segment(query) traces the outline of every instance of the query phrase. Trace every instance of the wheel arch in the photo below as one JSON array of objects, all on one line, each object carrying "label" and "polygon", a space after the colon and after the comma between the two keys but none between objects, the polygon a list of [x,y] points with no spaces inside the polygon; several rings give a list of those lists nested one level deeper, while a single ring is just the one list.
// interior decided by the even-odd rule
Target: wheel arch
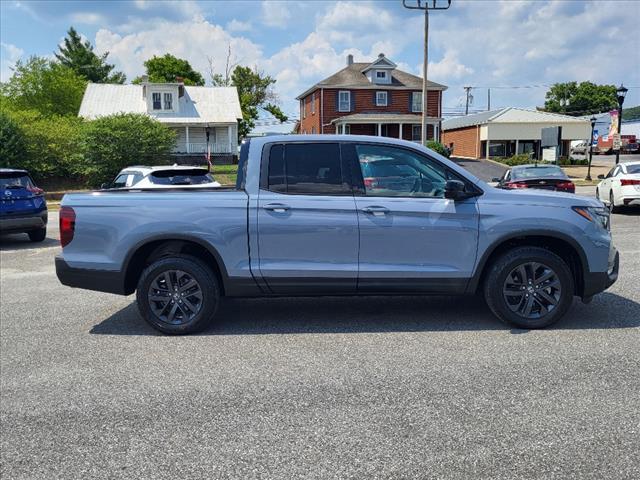
[{"label": "wheel arch", "polygon": [[533,230],[524,232],[518,232],[501,238],[492,243],[486,250],[478,262],[475,273],[468,284],[467,293],[475,293],[482,284],[489,268],[495,259],[510,249],[522,246],[534,246],[544,248],[560,256],[568,265],[572,273],[574,281],[574,294],[581,296],[584,289],[584,280],[588,267],[587,257],[583,249],[573,238],[558,232]]},{"label": "wheel arch", "polygon": [[172,235],[161,235],[146,239],[135,246],[128,254],[123,265],[124,277],[124,290],[126,295],[133,293],[144,268],[157,259],[168,256],[179,254],[192,256],[205,262],[213,271],[220,283],[221,292],[223,296],[228,282],[228,274],[219,252],[212,246],[200,239],[185,235]]}]

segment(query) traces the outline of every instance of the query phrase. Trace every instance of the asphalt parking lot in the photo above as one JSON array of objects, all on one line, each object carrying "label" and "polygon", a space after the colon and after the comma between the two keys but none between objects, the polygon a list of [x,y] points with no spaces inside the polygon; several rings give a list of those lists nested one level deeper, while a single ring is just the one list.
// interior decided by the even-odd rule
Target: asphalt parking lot
[{"label": "asphalt parking lot", "polygon": [[[50,214],[50,238],[38,247],[19,235],[0,239],[0,478],[470,478],[640,478],[640,213],[615,214],[611,228],[623,262],[618,282],[587,306],[576,300],[569,314],[555,327],[540,331],[513,330],[497,322],[479,298],[411,297],[227,300],[221,308],[219,323],[199,336],[161,337],[140,319],[132,298],[65,288],[55,278],[53,258],[57,252],[57,214]],[[592,195],[594,189],[580,188],[579,194]]]}]

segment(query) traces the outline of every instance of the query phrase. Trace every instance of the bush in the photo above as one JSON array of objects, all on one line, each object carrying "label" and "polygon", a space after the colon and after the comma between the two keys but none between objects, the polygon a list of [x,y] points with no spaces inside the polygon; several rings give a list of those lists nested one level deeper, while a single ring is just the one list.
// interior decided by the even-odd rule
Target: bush
[{"label": "bush", "polygon": [[79,145],[84,124],[80,118],[69,116],[45,116],[35,110],[3,110],[2,115],[2,123],[8,125],[12,124],[18,127],[22,137],[22,145],[15,143],[7,149],[7,153],[2,154],[4,166],[6,157],[7,166],[27,169],[37,181],[54,176],[59,177],[77,176],[80,183],[84,172],[82,168],[82,156],[79,150]]},{"label": "bush", "polygon": [[449,150],[441,143],[437,141],[431,140],[426,142],[426,147],[428,148],[448,158],[449,158],[450,154]]},{"label": "bush", "polygon": [[97,186],[104,182],[110,181],[122,168],[137,164],[155,165],[168,163],[170,153],[176,141],[175,133],[159,122],[143,114],[126,114],[122,113],[102,118],[86,123],[82,149],[84,156],[83,169],[91,186]]},{"label": "bush", "polygon": [[512,166],[528,164],[533,162],[529,154],[518,154],[511,157],[505,158],[499,158],[498,161],[507,165]]},{"label": "bush", "polygon": [[20,167],[25,156],[26,150],[24,134],[18,123],[5,112],[0,110],[0,167],[9,168],[13,168]]},{"label": "bush", "polygon": [[576,159],[572,157],[567,158],[566,156],[562,156],[558,158],[558,164],[561,165],[565,166],[570,165],[587,165],[588,163],[588,159]]}]

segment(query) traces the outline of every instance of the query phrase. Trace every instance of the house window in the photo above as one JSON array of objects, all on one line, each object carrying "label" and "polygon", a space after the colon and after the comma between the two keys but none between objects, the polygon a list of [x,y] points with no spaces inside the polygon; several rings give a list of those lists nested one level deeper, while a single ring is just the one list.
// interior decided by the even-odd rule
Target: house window
[{"label": "house window", "polygon": [[152,95],[153,110],[160,110],[162,109],[161,102],[161,94],[158,92],[154,92]]},{"label": "house window", "polygon": [[376,78],[382,80],[386,79],[386,76],[387,72],[385,71],[376,71]]},{"label": "house window", "polygon": [[421,141],[422,137],[421,133],[422,127],[421,125],[413,125],[412,128],[412,141]]},{"label": "house window", "polygon": [[300,102],[301,114],[301,116],[303,119],[306,118],[306,112],[304,99],[303,98]]},{"label": "house window", "polygon": [[411,111],[414,112],[422,112],[423,106],[422,96],[422,92],[413,92],[412,95],[412,100]]},{"label": "house window", "polygon": [[380,91],[376,92],[376,106],[387,106],[387,92],[385,91]]},{"label": "house window", "polygon": [[351,125],[348,124],[343,126],[344,134],[348,134],[347,135],[351,134]]},{"label": "house window", "polygon": [[315,91],[312,95],[311,100],[311,113],[314,114],[315,114],[315,110],[316,96]]},{"label": "house window", "polygon": [[351,104],[350,106],[351,100],[351,92],[349,91],[340,91],[339,94],[339,103],[338,108],[339,112],[349,112],[350,110]]},{"label": "house window", "polygon": [[164,93],[164,110],[171,110],[173,109],[172,104],[172,93]]}]

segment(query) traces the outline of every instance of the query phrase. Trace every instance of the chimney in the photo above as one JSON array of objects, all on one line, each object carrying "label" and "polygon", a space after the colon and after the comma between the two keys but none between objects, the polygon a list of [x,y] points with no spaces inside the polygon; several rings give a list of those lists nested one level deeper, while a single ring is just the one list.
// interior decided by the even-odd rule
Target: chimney
[{"label": "chimney", "polygon": [[149,78],[147,74],[141,76],[141,82],[142,84],[146,84],[149,83]]},{"label": "chimney", "polygon": [[348,67],[354,63],[353,55],[352,54],[348,54],[346,58],[346,63]]},{"label": "chimney", "polygon": [[384,58],[385,56],[385,54],[383,53],[379,53],[378,58]]},{"label": "chimney", "polygon": [[176,76],[175,79],[176,83],[183,84],[184,84],[184,78],[180,76]]}]

